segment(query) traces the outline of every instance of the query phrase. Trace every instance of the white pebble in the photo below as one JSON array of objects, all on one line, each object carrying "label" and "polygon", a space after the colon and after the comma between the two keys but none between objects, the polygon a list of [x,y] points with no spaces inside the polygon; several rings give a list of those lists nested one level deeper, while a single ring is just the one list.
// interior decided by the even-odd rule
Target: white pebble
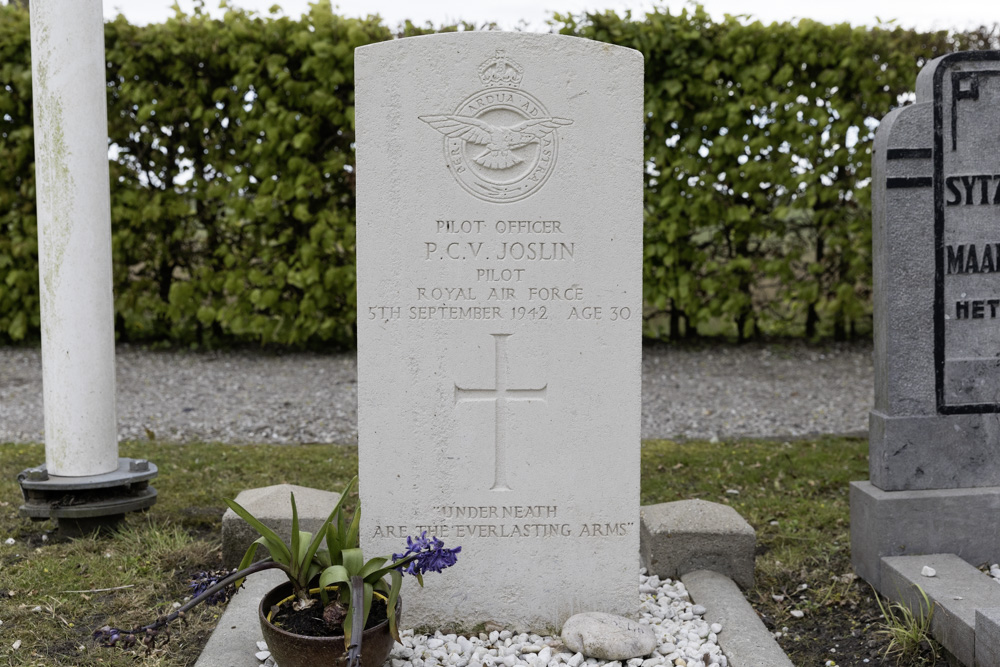
[{"label": "white pebble", "polygon": [[715,623],[711,624],[710,629],[712,633],[719,634],[722,630],[722,625],[718,623]]},{"label": "white pebble", "polygon": [[266,650],[262,650],[255,653],[255,657],[260,661],[264,661],[271,656],[270,651]]},{"label": "white pebble", "polygon": [[921,571],[921,575],[927,577],[936,577],[936,571],[934,568],[924,565]]},{"label": "white pebble", "polygon": [[796,618],[803,618],[805,614],[804,613],[803,611],[799,610],[793,610],[789,612],[791,616],[795,617]]}]

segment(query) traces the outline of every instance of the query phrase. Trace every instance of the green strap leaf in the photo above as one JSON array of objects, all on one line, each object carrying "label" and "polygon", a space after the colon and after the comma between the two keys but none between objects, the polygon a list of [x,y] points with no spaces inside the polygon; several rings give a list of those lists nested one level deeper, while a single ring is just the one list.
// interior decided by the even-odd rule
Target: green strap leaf
[{"label": "green strap leaf", "polygon": [[343,512],[338,512],[336,518],[336,522],[338,537],[341,542],[341,548],[347,548],[354,545],[347,544],[346,540],[347,530],[346,523]]},{"label": "green strap leaf", "polygon": [[371,606],[373,595],[373,586],[365,581],[363,584],[363,620],[362,627],[366,627],[371,610]]},{"label": "green strap leaf", "polygon": [[310,545],[309,558],[319,547],[321,539],[326,538],[330,559],[333,564],[341,560],[338,555],[343,548],[335,526],[335,521],[339,522],[343,504],[348,494],[358,481],[358,477],[354,476],[348,483],[341,493],[337,503],[324,523],[325,530],[319,530]]},{"label": "green strap leaf", "polygon": [[300,547],[299,524],[297,511],[297,507],[295,502],[294,493],[291,493],[292,524],[291,533],[291,550],[292,557],[289,565],[293,574],[297,579],[303,564],[299,559],[300,553]]},{"label": "green strap leaf", "polygon": [[392,569],[389,573],[392,582],[387,598],[387,614],[390,633],[394,640],[401,643],[395,613],[396,602],[398,598],[402,582],[402,574],[396,570]]},{"label": "green strap leaf", "polygon": [[268,549],[272,557],[275,561],[290,566],[291,554],[287,546],[281,538],[271,529],[254,517],[245,509],[233,500],[229,499],[223,499],[226,503],[236,514],[242,518],[262,536],[265,540],[264,544]]},{"label": "green strap leaf", "polygon": [[[263,537],[260,537],[249,546],[236,570],[243,570],[253,563],[257,549],[264,539]],[[243,577],[234,582],[235,589],[239,589],[242,585],[246,578],[247,577]]]},{"label": "green strap leaf", "polygon": [[355,512],[350,527],[345,538],[345,547],[359,547],[359,534],[361,510],[360,503]]},{"label": "green strap leaf", "polygon": [[343,566],[352,574],[360,574],[360,572],[364,566],[363,554],[361,548],[351,548],[342,550]]},{"label": "green strap leaf", "polygon": [[[385,557],[376,557],[369,560],[357,574],[368,581],[369,574],[370,575],[386,569],[392,569],[383,567],[387,560]],[[374,581],[380,578],[380,576],[376,576],[370,581]]]},{"label": "green strap leaf", "polygon": [[328,550],[332,564],[342,564],[342,553],[343,547],[338,536],[336,526],[331,524],[326,527],[326,537]]},{"label": "green strap leaf", "polygon": [[320,576],[319,585],[323,588],[331,585],[349,582],[350,578],[349,572],[342,565],[335,565],[325,569]]}]

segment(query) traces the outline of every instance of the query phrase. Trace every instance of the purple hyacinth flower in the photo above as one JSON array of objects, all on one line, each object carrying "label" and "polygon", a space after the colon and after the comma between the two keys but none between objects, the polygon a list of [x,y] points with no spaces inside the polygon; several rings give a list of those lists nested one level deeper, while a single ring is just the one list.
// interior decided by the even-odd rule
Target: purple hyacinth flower
[{"label": "purple hyacinth flower", "polygon": [[425,530],[418,539],[407,536],[407,550],[401,554],[393,554],[393,563],[414,556],[416,557],[405,565],[396,568],[401,572],[413,575],[422,575],[427,572],[440,572],[444,569],[455,564],[457,560],[457,554],[461,551],[461,547],[450,549],[445,548],[443,542],[435,537],[428,539]]}]

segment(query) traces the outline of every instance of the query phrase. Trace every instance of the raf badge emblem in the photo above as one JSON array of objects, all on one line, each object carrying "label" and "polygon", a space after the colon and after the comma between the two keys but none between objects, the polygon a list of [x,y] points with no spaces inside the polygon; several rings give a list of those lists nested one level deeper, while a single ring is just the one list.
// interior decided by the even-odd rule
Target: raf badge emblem
[{"label": "raf badge emblem", "polygon": [[557,129],[572,124],[572,120],[551,116],[538,100],[520,89],[523,67],[507,57],[504,51],[498,50],[495,56],[482,64],[477,72],[486,88],[471,95],[460,103],[452,114],[419,116],[420,119],[444,135],[444,151],[448,167],[459,184],[470,194],[490,202],[512,202],[524,199],[538,190],[552,173],[556,162],[558,142]]}]

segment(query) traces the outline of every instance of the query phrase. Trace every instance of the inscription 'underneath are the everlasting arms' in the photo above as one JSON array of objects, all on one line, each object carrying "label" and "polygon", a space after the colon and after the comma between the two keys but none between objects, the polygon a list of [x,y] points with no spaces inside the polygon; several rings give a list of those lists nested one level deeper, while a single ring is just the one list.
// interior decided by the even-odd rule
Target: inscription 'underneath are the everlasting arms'
[{"label": "inscription 'underneath are the everlasting arms'", "polygon": [[441,520],[449,522],[410,526],[390,525],[374,527],[374,537],[403,537],[414,532],[429,534],[442,539],[474,537],[487,538],[546,538],[569,537],[603,537],[624,536],[635,529],[636,522],[571,523],[559,522],[558,506],[489,505],[485,506],[442,506],[433,508]]}]

